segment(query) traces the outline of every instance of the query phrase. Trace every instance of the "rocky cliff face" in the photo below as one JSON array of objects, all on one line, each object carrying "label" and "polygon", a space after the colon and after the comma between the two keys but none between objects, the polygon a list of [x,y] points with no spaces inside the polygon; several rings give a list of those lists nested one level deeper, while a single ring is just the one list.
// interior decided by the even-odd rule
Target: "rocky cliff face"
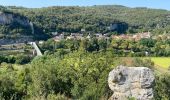
[{"label": "rocky cliff face", "polygon": [[13,18],[12,14],[6,14],[2,12],[0,12],[0,24],[8,24],[12,22]]},{"label": "rocky cliff face", "polygon": [[154,78],[155,80],[153,73],[151,69],[144,67],[132,67],[118,66],[118,67],[114,69],[109,73],[108,82],[110,89],[114,92],[110,99],[111,100],[126,100],[130,97],[133,97],[138,100],[149,100],[153,99],[153,93],[152,86],[153,88]]},{"label": "rocky cliff face", "polygon": [[29,20],[26,18],[15,14],[9,13],[0,12],[0,24],[13,24],[11,23],[16,22],[24,26],[30,26]]}]

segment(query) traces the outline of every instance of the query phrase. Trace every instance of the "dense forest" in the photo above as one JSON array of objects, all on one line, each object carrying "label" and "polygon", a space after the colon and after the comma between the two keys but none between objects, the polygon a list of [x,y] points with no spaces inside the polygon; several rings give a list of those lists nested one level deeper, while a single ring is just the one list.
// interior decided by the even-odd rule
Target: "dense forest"
[{"label": "dense forest", "polygon": [[[158,34],[169,33],[170,29],[169,27],[170,21],[170,12],[165,10],[158,9],[142,8],[131,8],[123,6],[115,5],[106,5],[104,6],[90,6],[86,7],[70,6],[71,7],[58,6],[43,8],[28,8],[11,6],[7,7],[1,7],[0,11],[5,12],[11,12],[20,16],[26,17],[29,21],[33,23],[35,29],[35,33],[40,37],[46,34],[49,36],[51,35],[51,32],[69,32],[67,33],[76,32],[81,32],[81,28],[87,31],[85,32],[98,33],[133,33],[142,32],[146,31],[150,31],[154,33],[154,34]],[[1,25],[0,27],[1,35],[7,33],[5,32],[9,29],[8,33],[14,33],[12,34],[22,33],[22,34],[30,32],[30,28],[24,28],[19,25],[13,25],[16,27],[11,30],[8,27],[6,31],[4,28],[8,25]],[[116,25],[119,27],[115,30],[112,30],[110,27]]]}]

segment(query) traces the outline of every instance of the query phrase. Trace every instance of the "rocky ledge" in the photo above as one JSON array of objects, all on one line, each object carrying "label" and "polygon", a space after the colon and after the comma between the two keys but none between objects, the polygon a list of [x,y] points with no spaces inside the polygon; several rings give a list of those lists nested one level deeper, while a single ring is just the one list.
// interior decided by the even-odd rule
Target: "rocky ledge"
[{"label": "rocky ledge", "polygon": [[108,82],[108,84],[110,88],[113,92],[113,94],[110,98],[110,100],[127,100],[127,99],[132,97],[136,99],[137,100],[149,100],[153,99],[153,89],[152,89],[154,84],[154,80],[155,80],[152,70],[146,67],[134,67],[118,66],[109,73]]}]

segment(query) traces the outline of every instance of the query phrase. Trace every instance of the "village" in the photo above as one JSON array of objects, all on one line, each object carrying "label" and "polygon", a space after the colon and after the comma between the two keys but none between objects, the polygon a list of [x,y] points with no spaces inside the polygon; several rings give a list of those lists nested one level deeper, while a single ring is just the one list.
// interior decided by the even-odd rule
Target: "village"
[{"label": "village", "polygon": [[[104,34],[100,33],[93,34],[89,33],[85,35],[84,33],[70,33],[70,35],[66,34],[63,31],[62,33],[52,32],[53,36],[52,37],[54,38],[52,38],[55,42],[59,42],[63,40],[81,40],[95,38],[99,40],[104,39],[109,40],[107,39],[120,40],[132,40],[136,41],[136,42],[141,40],[142,39],[170,39],[170,36],[166,34],[159,35],[155,35],[153,36],[151,32],[147,31],[149,32],[144,32],[133,34],[125,34],[115,35],[111,35],[108,33]],[[1,45],[0,50],[2,55],[3,54],[16,54],[20,52],[20,53],[24,53],[29,51],[29,55],[30,54],[34,56],[40,55],[41,56],[42,54],[39,48],[38,49],[38,45],[42,45],[45,41],[41,40],[40,41],[24,43],[20,43],[4,45]],[[146,50],[145,55],[148,55],[148,53]],[[23,47],[29,47],[26,49]],[[9,53],[6,53],[7,51]],[[21,46],[22,48],[20,48]],[[4,51],[5,53],[3,53]],[[29,45],[26,45],[27,44]],[[3,49],[3,52],[2,51]]]},{"label": "village", "polygon": [[[152,38],[150,37],[154,38],[158,38],[156,37],[152,37],[152,36],[151,32],[141,32],[143,33],[129,34],[114,35],[109,36],[109,34],[95,33],[97,34],[90,34],[90,33],[86,36],[81,33],[72,33],[68,36],[63,33],[55,35],[54,34],[54,38],[53,38],[56,42],[60,41],[64,39],[68,40],[73,39],[78,40],[89,39],[93,37],[96,37],[98,39],[110,39],[108,38],[117,39],[132,40],[133,40],[137,41],[142,39],[145,38]],[[164,37],[161,35],[159,36],[157,37]]]},{"label": "village", "polygon": [[151,32],[144,32],[133,34],[127,34],[113,35],[109,35],[109,33],[104,34],[100,33],[93,34],[89,33],[88,35],[85,35],[81,33],[72,33],[69,35],[65,35],[64,31],[63,33],[59,34],[55,34],[53,38],[54,41],[58,42],[64,39],[69,40],[78,40],[89,39],[93,37],[97,38],[98,39],[109,39],[109,38],[117,40],[121,39],[122,40],[133,40],[138,41],[142,39],[150,39],[148,38],[157,39],[163,39],[167,38],[165,39],[170,39],[170,36],[166,34],[159,35],[155,35],[153,36]]}]

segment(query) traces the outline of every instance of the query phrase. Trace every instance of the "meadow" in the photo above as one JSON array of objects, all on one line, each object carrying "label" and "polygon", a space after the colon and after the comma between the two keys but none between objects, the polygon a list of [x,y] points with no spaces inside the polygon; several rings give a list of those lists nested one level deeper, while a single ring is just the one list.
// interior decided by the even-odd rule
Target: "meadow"
[{"label": "meadow", "polygon": [[[169,68],[170,64],[170,57],[138,57],[136,58],[145,59],[150,59],[153,63],[154,61],[154,67],[161,72],[167,72]],[[133,64],[133,58],[135,57],[122,57],[121,60],[122,62],[120,63],[123,63],[128,66],[132,66]]]},{"label": "meadow", "polygon": [[170,57],[150,57],[150,59],[154,62],[155,66],[160,67],[166,69],[168,69],[170,65]]}]

